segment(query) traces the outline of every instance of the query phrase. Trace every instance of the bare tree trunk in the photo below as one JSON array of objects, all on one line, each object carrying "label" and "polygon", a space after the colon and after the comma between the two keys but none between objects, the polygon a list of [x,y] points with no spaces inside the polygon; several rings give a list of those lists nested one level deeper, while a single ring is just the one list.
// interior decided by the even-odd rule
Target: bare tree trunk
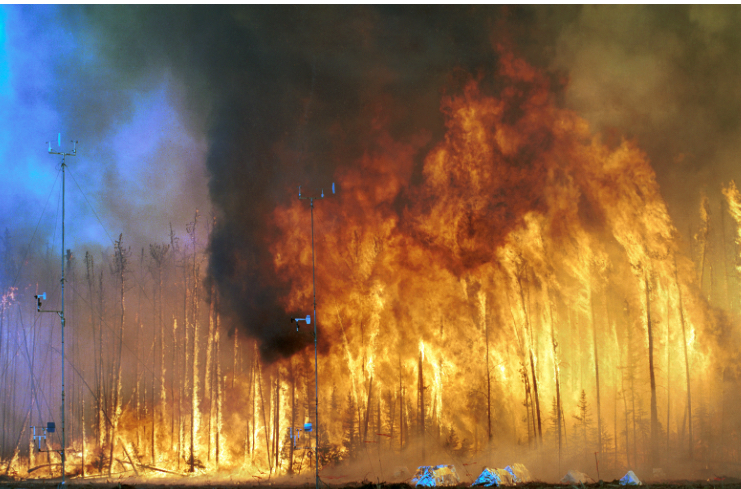
[{"label": "bare tree trunk", "polygon": [[686,329],[683,307],[682,294],[680,284],[678,278],[678,272],[675,258],[674,266],[675,280],[678,293],[680,320],[682,328],[684,353],[685,367],[687,390],[687,404],[688,420],[689,442],[689,457],[691,461],[693,458],[693,451],[694,443],[693,438],[691,390],[690,374],[688,356],[688,351]]},{"label": "bare tree trunk", "polygon": [[[187,245],[183,258],[183,278],[185,289],[183,308],[184,321],[183,326],[183,350],[182,354],[183,360],[180,384],[181,387],[179,396],[178,407],[178,420],[180,431],[180,445],[184,450],[185,442],[185,428],[183,420],[182,411],[183,405],[186,401],[186,393],[190,388],[190,374],[189,369],[191,365],[190,354],[190,324],[192,320],[190,317],[188,310],[189,299],[191,295],[187,261]],[[191,465],[193,452],[191,447],[188,463]]]},{"label": "bare tree trunk", "polygon": [[280,367],[278,366],[276,370],[276,387],[275,398],[274,429],[275,449],[274,447],[275,463],[275,472],[277,476],[280,463],[279,459],[280,431]]},{"label": "bare tree trunk", "polygon": [[[165,346],[164,342],[165,332],[163,313],[163,269],[166,263],[168,254],[172,244],[150,245],[150,255],[155,265],[150,270],[154,278],[153,291],[153,330],[154,344],[156,345],[158,339],[159,355],[159,372],[157,386],[155,387],[154,376],[157,369],[157,360],[156,347],[154,351],[152,373],[152,397],[153,401],[152,412],[153,427],[152,432],[152,463],[155,463],[155,448],[158,432],[164,438],[160,425],[164,425],[166,421],[166,408],[167,404],[166,385]],[[154,403],[155,395],[155,390],[157,391],[158,405]],[[170,441],[172,442],[172,425],[171,427]]]},{"label": "bare tree trunk", "polygon": [[704,286],[704,276],[707,254],[707,249],[709,244],[708,239],[710,228],[710,213],[709,202],[707,196],[703,196],[703,198],[700,211],[702,224],[697,236],[700,246],[701,259],[700,260],[700,289],[702,290]]},{"label": "bare tree trunk", "polygon": [[207,335],[206,362],[205,368],[204,397],[209,399],[207,437],[208,442],[207,453],[207,458],[210,462],[213,440],[213,416],[214,412],[213,373],[214,369],[212,364],[213,360],[214,339],[215,317],[215,295],[216,291],[215,284],[212,283],[211,287],[209,309],[209,325]]},{"label": "bare tree trunk", "polygon": [[[150,433],[151,455],[151,462],[152,466],[156,466],[156,442],[157,422],[156,417],[155,384],[156,386],[155,375],[155,371],[154,364],[151,373],[151,397],[150,416],[151,428]],[[153,334],[152,345],[151,349],[153,358],[156,358],[157,346],[156,330]]]},{"label": "bare tree trunk", "polygon": [[720,199],[721,216],[720,220],[721,228],[721,236],[722,258],[725,287],[725,305],[732,314],[734,310],[734,305],[731,299],[730,286],[730,276],[728,270],[727,235],[725,222],[726,216],[726,212],[724,212],[724,207],[725,199]]},{"label": "bare tree trunk", "polygon": [[81,456],[81,477],[84,479],[86,475],[86,452],[87,448],[86,446],[85,423],[85,417],[84,412],[85,408],[84,401],[84,396],[81,396],[81,443],[82,447]]},{"label": "bare tree trunk", "polygon": [[[632,329],[630,323],[630,313],[628,309],[628,303],[626,300],[625,305],[626,331],[626,347],[622,349],[626,352],[627,360],[628,380],[630,387],[629,391],[631,395],[631,416],[632,426],[633,464],[638,465],[637,436],[635,394],[635,359],[632,339],[633,339]],[[629,429],[626,424],[626,431]]]},{"label": "bare tree trunk", "polygon": [[521,274],[517,274],[517,281],[522,305],[523,313],[526,323],[526,329],[530,340],[529,349],[529,357],[532,376],[533,387],[534,405],[535,412],[537,416],[537,428],[536,437],[537,435],[536,445],[542,444],[542,433],[541,414],[539,402],[538,387],[537,377],[535,368],[533,339],[532,328],[528,310],[527,310],[523,287]]},{"label": "bare tree trunk", "polygon": [[249,444],[251,459],[251,463],[254,463],[254,456],[256,444],[256,435],[257,385],[257,378],[259,363],[257,346],[256,342],[254,343],[252,365],[250,371],[250,383],[252,404],[251,415],[251,443]]},{"label": "bare tree trunk", "polygon": [[364,442],[367,441],[367,436],[369,421],[370,420],[371,406],[373,387],[373,377],[371,374],[369,385],[365,416],[363,432],[363,438]]},{"label": "bare tree trunk", "polygon": [[418,420],[419,432],[422,444],[422,458],[425,459],[425,409],[424,388],[425,390],[423,372],[423,360],[422,353],[420,350],[418,366]]},{"label": "bare tree trunk", "polygon": [[[486,372],[487,394],[487,434],[488,446],[492,443],[491,412],[491,379],[490,356],[489,333],[489,314],[487,313],[484,318],[486,361]],[[486,301],[487,303],[483,309],[485,313],[488,312],[489,302],[491,301]]]},{"label": "bare tree trunk", "polygon": [[[382,391],[380,386],[379,391],[377,397],[378,398],[377,405],[377,429],[376,433],[380,435],[382,431],[381,418],[381,403]],[[378,443],[378,455],[380,461],[382,437],[376,436]]]},{"label": "bare tree trunk", "polygon": [[[597,329],[594,308],[594,298],[592,293],[590,291],[590,311],[593,333],[593,346],[595,369],[596,395],[597,407],[598,440],[598,451],[601,457],[603,447],[602,440],[601,409],[600,387],[599,364],[599,359],[597,341]],[[590,287],[588,283],[586,287]]]},{"label": "bare tree trunk", "polygon": [[264,431],[268,465],[269,466],[269,470],[272,474],[272,456],[270,448],[269,435],[269,426],[267,422],[267,414],[266,412],[263,391],[263,384],[262,367],[260,363],[258,363],[259,386],[258,390],[260,397]]},{"label": "bare tree trunk", "polygon": [[[171,427],[170,433],[171,447],[176,445],[177,451],[176,456],[179,464],[180,456],[179,419],[180,393],[179,382],[180,374],[178,366],[179,353],[180,348],[177,330],[177,320],[173,315],[172,322],[172,342],[171,365],[172,373],[170,383],[170,397],[172,405],[170,409]],[[176,389],[178,393],[177,408],[177,423],[176,420],[176,408],[175,397]]]},{"label": "bare tree trunk", "polygon": [[649,354],[650,385],[651,389],[651,462],[653,468],[658,465],[658,419],[656,395],[656,385],[654,368],[653,349],[653,339],[651,313],[650,288],[648,273],[645,278],[646,302],[647,326]]},{"label": "bare tree trunk", "polygon": [[192,351],[191,386],[192,390],[191,399],[191,415],[190,426],[191,430],[190,439],[190,471],[194,473],[197,447],[197,437],[199,433],[200,415],[199,408],[199,381],[198,370],[199,362],[198,333],[198,313],[199,299],[198,295],[199,275],[197,263],[197,252],[196,229],[198,214],[196,210],[195,218],[188,231],[191,237],[193,248],[193,261],[192,274],[193,280],[192,307],[193,315],[192,319],[193,335],[191,347]]},{"label": "bare tree trunk", "polygon": [[671,398],[670,396],[671,392],[670,388],[671,382],[671,358],[670,335],[670,296],[667,292],[667,303],[666,307],[667,311],[666,330],[666,361],[667,383],[666,390],[667,388],[667,405],[666,438],[666,453],[669,453],[670,447],[670,437],[671,403]]},{"label": "bare tree trunk", "polygon": [[99,300],[98,323],[98,343],[99,341],[98,356],[99,381],[98,386],[98,414],[97,418],[98,422],[99,441],[99,445],[102,449],[110,440],[109,424],[105,422],[105,416],[108,412],[108,403],[106,375],[105,373],[103,355],[103,316],[104,310],[103,277],[102,269],[99,275]]},{"label": "bare tree trunk", "polygon": [[234,330],[233,357],[233,364],[232,373],[231,386],[232,392],[234,389],[234,385],[237,374],[237,368],[238,346],[238,330],[236,327]]},{"label": "bare tree trunk", "polygon": [[94,302],[94,287],[93,283],[95,274],[94,267],[94,260],[92,255],[86,251],[85,257],[86,275],[90,308],[90,323],[92,332],[93,348],[93,364],[95,388],[94,394],[95,420],[94,432],[96,441],[96,448],[100,448],[100,434],[99,430],[101,425],[100,420],[100,383],[99,366],[96,353],[98,343],[96,339],[97,335],[96,332],[95,311],[93,306]]},{"label": "bare tree trunk", "polygon": [[404,441],[403,436],[404,433],[403,428],[403,388],[402,369],[401,358],[399,355],[399,401],[400,423],[399,427],[400,449],[399,453],[402,454],[404,446],[403,441]]},{"label": "bare tree trunk", "polygon": [[292,476],[293,472],[294,442],[296,433],[295,412],[295,370],[293,358],[290,358],[290,365],[291,393],[291,434],[292,436],[289,451],[289,463],[288,474]]},{"label": "bare tree trunk", "polygon": [[[138,288],[137,309],[135,320],[136,326],[136,348],[135,355],[136,357],[135,368],[134,398],[135,418],[137,422],[136,433],[136,446],[138,451],[142,443],[142,435],[141,430],[142,426],[141,417],[141,404],[140,399],[141,385],[140,370],[141,354],[140,347],[142,340],[143,323],[141,319],[141,308],[142,298],[141,293],[143,286]],[[143,281],[144,248],[141,248],[139,273],[140,281]]]},{"label": "bare tree trunk", "polygon": [[546,307],[547,305],[551,326],[551,342],[553,351],[554,365],[554,375],[556,391],[557,440],[558,446],[559,468],[559,475],[561,472],[562,448],[562,427],[561,422],[562,418],[561,413],[562,409],[561,402],[560,365],[558,351],[558,342],[556,338],[553,311],[553,305],[550,299],[549,289],[545,285]]},{"label": "bare tree trunk", "polygon": [[220,463],[222,422],[222,382],[221,373],[220,350],[220,336],[218,328],[219,319],[217,315],[217,327],[215,331],[216,364],[215,367],[216,389],[215,393],[216,397],[216,437],[215,441],[216,447],[216,451],[215,456],[217,469],[220,469]]},{"label": "bare tree trunk", "polygon": [[121,415],[121,361],[125,319],[125,277],[127,270],[127,264],[130,252],[123,245],[123,238],[121,233],[118,240],[115,244],[115,252],[114,257],[115,263],[114,268],[120,289],[120,309],[121,309],[118,340],[116,346],[117,349],[115,362],[116,368],[115,380],[112,391],[113,399],[112,403],[113,411],[112,428],[111,430],[109,464],[108,471],[110,477],[112,470],[112,466],[114,458],[114,453],[115,441],[117,434],[118,423]]}]

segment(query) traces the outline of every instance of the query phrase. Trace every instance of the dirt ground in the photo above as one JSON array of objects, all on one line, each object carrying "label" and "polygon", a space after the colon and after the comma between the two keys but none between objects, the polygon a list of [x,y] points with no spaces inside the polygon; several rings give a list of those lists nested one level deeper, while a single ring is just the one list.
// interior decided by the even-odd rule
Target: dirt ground
[{"label": "dirt ground", "polygon": [[[68,479],[65,485],[66,489],[212,489],[232,489],[269,486],[273,489],[312,489],[315,484],[309,484],[289,486],[267,482],[254,482],[250,481],[225,483],[217,482],[211,484],[201,480],[185,483],[181,480],[159,480],[155,482],[137,483],[92,481],[76,479]],[[728,478],[721,480],[699,481],[668,481],[664,483],[643,485],[644,489],[715,488],[736,488],[741,489],[741,479]],[[61,479],[41,480],[16,480],[3,477],[0,481],[0,489],[58,489]],[[520,484],[516,487],[526,489],[537,489],[558,487],[580,489],[590,488],[599,489],[618,489],[624,487],[619,485],[617,481],[603,482],[576,486],[570,486],[563,484],[547,484],[536,482],[525,484]],[[390,483],[383,483],[379,484],[364,482],[345,484],[326,484],[324,489],[413,489],[408,484]],[[468,484],[460,484],[458,488],[470,487]]]}]

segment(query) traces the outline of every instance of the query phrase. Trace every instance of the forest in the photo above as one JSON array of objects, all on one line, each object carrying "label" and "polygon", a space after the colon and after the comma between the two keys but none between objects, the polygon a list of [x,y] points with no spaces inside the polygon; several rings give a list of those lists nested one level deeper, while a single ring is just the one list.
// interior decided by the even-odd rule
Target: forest
[{"label": "forest", "polygon": [[[3,292],[0,319],[0,408],[2,472],[23,477],[59,476],[59,429],[36,446],[30,428],[60,421],[61,383],[65,381],[67,471],[72,476],[226,474],[251,480],[313,472],[312,445],[316,434],[322,478],[391,480],[395,467],[454,462],[464,474],[521,460],[542,480],[557,480],[569,468],[592,472],[597,460],[604,479],[622,476],[627,469],[660,470],[675,477],[698,476],[697,467],[741,464],[741,418],[738,414],[741,247],[741,195],[733,181],[696,198],[698,211],[691,223],[676,223],[669,214],[646,154],[631,141],[604,143],[579,116],[554,104],[545,76],[516,59],[502,55],[503,89],[493,95],[472,77],[461,91],[442,97],[447,133],[438,143],[384,139],[354,165],[337,170],[338,196],[318,201],[309,227],[309,207],[298,199],[267,211],[269,261],[255,264],[253,256],[236,254],[228,267],[213,267],[213,237],[228,216],[216,212],[169,229],[169,241],[131,245],[121,233],[108,247],[61,251],[50,244],[29,243],[6,228],[2,240]],[[294,441],[295,429],[315,419],[313,330],[288,321],[310,313],[316,273],[319,421],[315,431]],[[61,329],[58,314],[37,312],[34,296],[46,291],[45,311],[58,309],[62,260],[66,279],[66,379],[61,378]],[[238,297],[253,302],[269,284],[275,292],[263,315],[240,313]],[[421,148],[426,148],[417,180],[410,177]],[[254,269],[268,270],[256,284]]]}]

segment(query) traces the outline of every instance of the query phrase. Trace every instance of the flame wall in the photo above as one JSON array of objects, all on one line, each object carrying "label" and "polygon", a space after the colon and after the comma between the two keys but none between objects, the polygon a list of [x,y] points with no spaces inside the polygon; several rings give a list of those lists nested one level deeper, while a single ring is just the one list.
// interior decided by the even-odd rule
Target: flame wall
[{"label": "flame wall", "polygon": [[[336,180],[340,193],[315,203],[322,477],[390,477],[391,466],[454,461],[471,470],[525,460],[550,481],[572,467],[591,472],[596,451],[604,474],[629,468],[691,470],[721,462],[725,471],[739,461],[738,377],[739,251],[739,119],[738,6],[464,6],[460,7],[44,6],[3,8],[0,23],[7,40],[0,54],[0,95],[12,122],[8,161],[33,160],[23,152],[59,131],[84,141],[74,174],[85,194],[67,202],[77,215],[69,225],[70,357],[70,437],[91,473],[131,469],[134,459],[147,477],[175,472],[236,473],[249,479],[285,474],[291,454],[286,429],[314,418],[312,332],[287,322],[312,311],[309,203],[296,200],[298,184],[308,196]],[[35,220],[54,178],[45,163],[9,166],[9,191],[0,200],[8,232],[1,239],[0,385],[9,393],[1,411],[3,463],[16,468],[26,454],[27,428],[56,417],[59,382],[57,317],[35,315],[31,297],[48,287],[50,308],[57,299],[58,263],[54,222]],[[125,302],[112,285],[110,246],[120,230],[132,249]],[[181,226],[205,200],[205,179],[216,223]],[[96,259],[92,279],[84,275],[85,238]],[[311,475],[310,455],[295,453],[294,470]],[[38,125],[40,133],[21,142],[19,130]],[[52,244],[21,247],[41,234]],[[45,462],[29,452],[28,467]]]}]

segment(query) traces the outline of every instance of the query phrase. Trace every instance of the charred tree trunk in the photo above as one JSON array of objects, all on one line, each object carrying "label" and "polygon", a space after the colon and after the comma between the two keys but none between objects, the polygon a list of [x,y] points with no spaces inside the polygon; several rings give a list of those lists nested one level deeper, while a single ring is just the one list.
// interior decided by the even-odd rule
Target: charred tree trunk
[{"label": "charred tree trunk", "polygon": [[367,441],[367,436],[370,417],[371,411],[371,406],[373,387],[373,376],[371,375],[369,382],[368,397],[367,397],[365,417],[364,421],[363,434],[363,442]]},{"label": "charred tree trunk", "polygon": [[418,420],[419,432],[422,443],[422,458],[425,459],[425,409],[424,388],[425,390],[423,372],[423,361],[422,352],[420,351],[418,366]]},{"label": "charred tree trunk", "polygon": [[[159,356],[155,347],[155,352],[152,370],[152,396],[153,400],[152,409],[153,429],[151,434],[152,438],[152,461],[154,465],[156,458],[155,452],[156,446],[157,432],[161,430],[160,425],[165,425],[167,398],[165,381],[166,375],[164,342],[165,332],[163,313],[163,271],[171,245],[164,244],[150,245],[150,257],[152,258],[154,267],[149,269],[153,276],[153,330],[154,344],[158,346]],[[158,360],[159,362],[159,373],[157,385],[154,383]],[[155,393],[157,391],[158,404],[154,403]],[[171,426],[171,440],[173,439]]]},{"label": "charred tree trunk", "polygon": [[274,415],[274,450],[275,461],[274,463],[276,476],[278,474],[279,462],[280,428],[280,367],[277,367],[276,372],[275,406]]},{"label": "charred tree trunk", "polygon": [[590,293],[590,312],[593,334],[593,348],[595,367],[596,396],[597,406],[597,411],[598,451],[601,456],[603,446],[602,441],[601,409],[600,387],[599,364],[599,359],[597,341],[597,329],[594,308],[594,299],[593,294]]},{"label": "charred tree trunk", "polygon": [[404,418],[403,414],[403,398],[404,400],[403,391],[403,385],[402,368],[401,359],[399,356],[399,411],[400,415],[399,422],[399,431],[400,445],[399,443],[400,451],[400,455],[403,451],[404,446],[403,441],[404,429],[403,422]]},{"label": "charred tree trunk", "polygon": [[260,396],[262,416],[263,420],[263,429],[265,436],[265,440],[268,464],[270,472],[272,473],[273,466],[272,465],[272,460],[269,437],[269,427],[267,421],[267,416],[263,391],[263,382],[262,369],[261,364],[257,363],[258,369],[259,384],[258,391]]},{"label": "charred tree trunk", "polygon": [[105,415],[108,411],[106,379],[103,356],[103,320],[104,306],[103,271],[101,270],[99,277],[99,285],[98,289],[99,295],[98,324],[98,386],[97,390],[98,398],[98,414],[97,418],[98,424],[99,442],[99,446],[103,449],[110,439],[109,432],[109,424],[105,422]]},{"label": "charred tree trunk", "polygon": [[231,386],[232,392],[234,389],[234,385],[237,374],[237,369],[238,347],[238,329],[234,327],[233,357],[232,374],[231,382]]},{"label": "charred tree trunk", "polygon": [[85,424],[85,415],[84,413],[85,409],[84,396],[81,396],[81,436],[81,443],[82,447],[81,456],[81,477],[84,479],[86,475],[86,453],[87,447],[86,447]]},{"label": "charred tree trunk", "polygon": [[204,383],[204,396],[208,401],[207,451],[207,458],[210,462],[212,453],[213,437],[214,411],[213,374],[214,368],[212,364],[213,360],[214,339],[215,317],[215,298],[216,290],[215,283],[212,283],[210,292],[209,313],[209,323],[207,335],[206,360]]},{"label": "charred tree trunk", "polygon": [[216,451],[215,455],[217,468],[218,469],[220,464],[220,460],[222,437],[222,411],[223,381],[221,375],[220,348],[219,319],[217,315],[217,327],[215,333],[216,355],[216,412]]},{"label": "charred tree trunk", "polygon": [[[491,380],[490,357],[489,332],[489,314],[486,314],[484,321],[486,356],[486,371],[487,393],[487,436],[488,444],[490,445],[492,441],[491,416]],[[485,306],[484,311],[488,311]],[[487,307],[488,305],[489,301],[487,301]]]},{"label": "charred tree trunk", "polygon": [[252,405],[251,408],[251,436],[250,450],[251,462],[254,463],[254,454],[256,443],[256,415],[257,379],[258,365],[257,346],[255,342],[253,350],[253,359],[250,371],[250,381]]},{"label": "charred tree trunk", "polygon": [[198,211],[196,211],[194,221],[187,227],[187,231],[190,236],[193,248],[192,274],[193,292],[191,296],[192,304],[192,325],[191,360],[192,364],[191,371],[191,386],[192,390],[191,394],[190,439],[190,472],[195,472],[195,463],[197,459],[197,439],[199,432],[200,417],[199,394],[199,380],[198,369],[199,365],[198,328],[199,321],[198,317],[199,301],[198,289],[199,281],[199,273],[197,261],[197,249],[196,230],[198,215]]},{"label": "charred tree trunk", "polygon": [[[525,391],[525,396],[524,405],[526,409],[526,415],[525,419],[527,428],[528,438],[529,445],[532,440],[532,435],[535,431],[535,419],[531,415],[530,384],[526,366],[525,341],[524,336],[520,334],[516,317],[515,316],[508,290],[506,294],[512,321],[512,326],[518,347],[517,350],[520,362],[520,373]],[[512,412],[513,418],[512,426],[513,428],[513,438],[515,443],[518,443],[517,434],[517,429],[514,408]],[[517,277],[517,283],[519,284],[519,277]],[[522,307],[524,312],[524,302]],[[523,290],[520,286],[520,292]]]},{"label": "charred tree trunk", "polygon": [[523,312],[526,324],[525,324],[529,340],[529,357],[533,386],[532,396],[534,401],[534,408],[537,421],[537,430],[534,434],[537,436],[536,445],[542,444],[542,428],[538,389],[537,377],[535,368],[533,336],[531,323],[528,310],[525,299],[521,274],[518,273],[517,280]]},{"label": "charred tree trunk", "polygon": [[382,391],[380,386],[379,391],[377,397],[377,433],[379,436],[374,437],[378,440],[378,455],[380,460],[382,440],[380,436],[382,431],[381,416],[382,411],[381,410],[381,405]]},{"label": "charred tree trunk", "polygon": [[647,326],[649,354],[650,385],[651,391],[651,459],[652,467],[656,467],[658,463],[658,419],[656,395],[656,386],[653,353],[653,337],[651,313],[650,288],[648,273],[645,278],[646,302]]},{"label": "charred tree trunk", "polygon": [[[701,205],[700,211],[702,224],[697,236],[700,246],[700,289],[704,289],[704,276],[707,257],[708,240],[710,229],[710,212],[708,197],[704,195]],[[708,291],[708,298],[710,294]]]},{"label": "charred tree trunk", "polygon": [[[633,334],[630,322],[630,316],[629,305],[626,299],[625,304],[626,334],[626,347],[622,350],[626,351],[627,364],[624,368],[628,371],[628,381],[630,386],[629,391],[631,395],[631,407],[630,411],[631,415],[632,431],[632,441],[633,463],[638,465],[637,436],[636,408],[635,399],[635,356],[633,346]],[[625,388],[623,388],[625,396],[627,392]],[[630,430],[626,423],[626,431]]]},{"label": "charred tree trunk", "polygon": [[100,366],[97,353],[98,345],[96,323],[95,319],[94,300],[94,278],[95,274],[94,265],[94,257],[87,251],[85,255],[86,272],[90,309],[90,323],[92,332],[93,348],[93,360],[94,380],[95,384],[94,395],[95,419],[94,432],[96,443],[96,449],[100,449],[101,435],[100,431],[101,423],[101,400],[100,393],[101,389],[100,382]]},{"label": "charred tree trunk", "polygon": [[561,413],[562,412],[561,399],[560,369],[559,365],[558,344],[555,333],[555,326],[553,314],[553,305],[550,300],[548,289],[546,286],[545,294],[551,326],[550,330],[551,336],[551,342],[553,351],[554,365],[554,375],[556,391],[557,440],[559,463],[559,475],[561,471],[562,449],[562,426],[561,422],[562,418]]},{"label": "charred tree trunk", "polygon": [[689,451],[689,456],[690,460],[693,459],[693,451],[694,443],[693,438],[691,390],[690,374],[688,356],[688,352],[686,328],[683,307],[682,294],[680,284],[678,278],[678,272],[675,257],[674,267],[675,281],[677,286],[679,307],[680,320],[682,328],[685,367],[687,390],[687,411],[688,415]]},{"label": "charred tree trunk", "polygon": [[[143,328],[143,323],[141,319],[141,309],[142,297],[141,292],[143,287],[140,287],[138,294],[136,320],[136,343],[135,382],[134,402],[135,406],[135,418],[137,422],[136,433],[136,447],[138,451],[141,448],[142,442],[141,401],[141,379],[140,374],[141,352],[141,347]],[[140,280],[143,280],[144,256],[144,248],[141,248],[140,261],[140,266],[139,270]]]},{"label": "charred tree trunk", "polygon": [[[150,394],[151,398],[150,407],[150,414],[151,429],[150,433],[151,455],[151,463],[154,467],[156,464],[156,439],[157,421],[155,417],[156,406],[155,391],[156,380],[155,379],[156,371],[154,364],[151,373],[151,383]],[[151,350],[153,358],[156,358],[157,346],[156,330],[153,335]]]},{"label": "charred tree trunk", "polygon": [[116,349],[115,370],[115,379],[112,391],[113,398],[112,402],[113,414],[110,443],[109,462],[108,471],[110,477],[112,470],[112,466],[114,458],[114,448],[118,425],[121,413],[121,362],[125,320],[125,287],[126,283],[125,278],[127,270],[127,264],[130,252],[123,245],[123,238],[121,233],[119,240],[115,243],[114,262],[114,269],[119,286],[120,298],[120,316],[118,340],[115,345]]},{"label": "charred tree trunk", "polygon": [[670,437],[671,403],[671,392],[670,388],[671,384],[671,358],[670,335],[670,295],[667,293],[667,303],[666,307],[667,311],[666,332],[666,360],[667,382],[666,390],[667,392],[667,407],[666,430],[666,453],[669,453],[670,447]]},{"label": "charred tree trunk", "polygon": [[293,358],[290,358],[290,369],[291,391],[291,434],[292,436],[289,449],[289,461],[288,474],[292,476],[293,472],[294,442],[296,433],[295,412],[295,370]]}]

